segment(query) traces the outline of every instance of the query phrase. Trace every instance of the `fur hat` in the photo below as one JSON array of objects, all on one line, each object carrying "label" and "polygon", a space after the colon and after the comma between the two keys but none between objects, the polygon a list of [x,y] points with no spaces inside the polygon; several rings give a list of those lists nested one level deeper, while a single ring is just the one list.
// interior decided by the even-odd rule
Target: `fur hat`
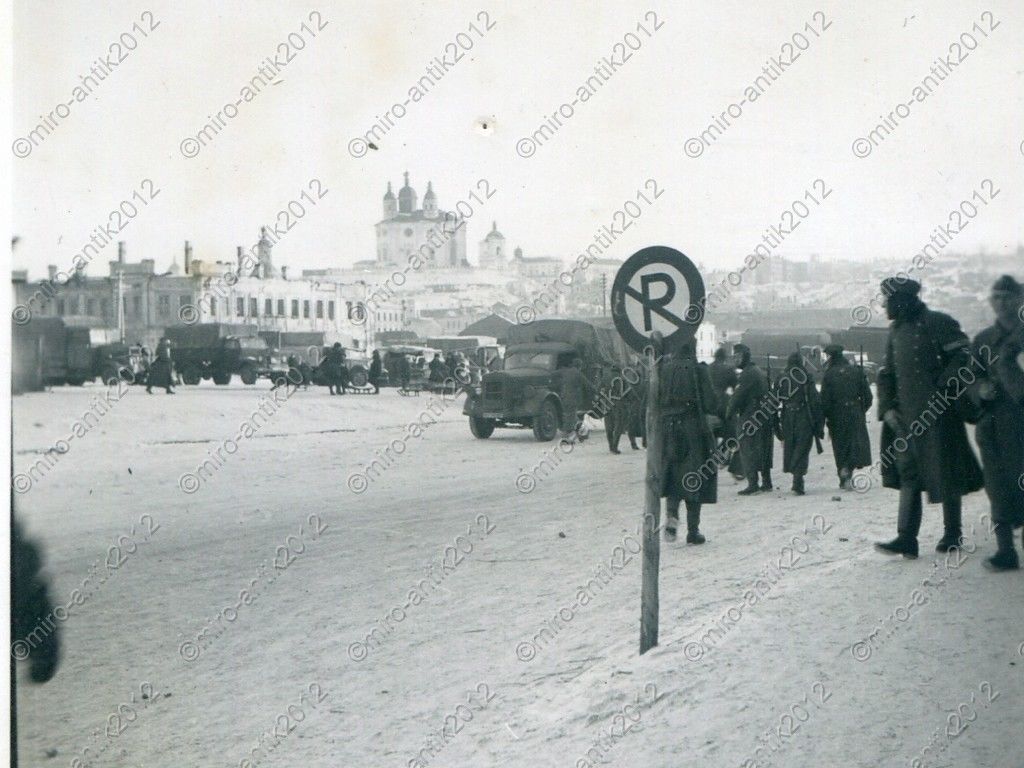
[{"label": "fur hat", "polygon": [[1008,294],[1012,296],[1020,296],[1024,291],[1024,287],[1014,278],[1010,275],[1003,275],[994,283],[991,290],[993,294],[999,293]]},{"label": "fur hat", "polygon": [[917,296],[921,288],[921,284],[905,276],[896,276],[884,279],[881,284],[881,290],[884,296],[888,297],[897,294],[908,296]]}]

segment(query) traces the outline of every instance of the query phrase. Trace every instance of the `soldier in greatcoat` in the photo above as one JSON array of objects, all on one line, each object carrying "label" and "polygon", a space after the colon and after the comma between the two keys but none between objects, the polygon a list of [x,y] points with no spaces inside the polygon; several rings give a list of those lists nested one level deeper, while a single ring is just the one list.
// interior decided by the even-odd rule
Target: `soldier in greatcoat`
[{"label": "soldier in greatcoat", "polygon": [[344,350],[339,342],[335,342],[326,354],[323,365],[330,395],[343,395],[345,391],[345,354]]},{"label": "soldier in greatcoat", "polygon": [[891,323],[884,366],[879,375],[879,413],[884,423],[882,437],[883,484],[900,490],[897,539],[875,545],[881,551],[915,559],[918,554],[918,535],[922,520],[922,493],[927,494],[929,503],[942,503],[945,532],[935,549],[946,553],[962,545],[961,496],[982,488],[982,471],[967,438],[963,413],[970,400],[965,395],[972,381],[969,341],[954,318],[928,308],[919,298],[920,284],[906,277],[886,279],[881,285]]},{"label": "soldier in greatcoat", "polygon": [[1024,525],[1024,370],[1017,360],[1024,350],[1024,288],[1012,276],[1003,276],[993,286],[989,300],[997,317],[994,324],[977,335],[972,346],[973,362],[980,370],[977,381],[971,390],[971,397],[981,410],[975,436],[982,455],[986,491],[991,503],[991,513],[998,550],[985,564],[994,571],[1015,570],[1021,566],[1013,543],[1014,528]]},{"label": "soldier in greatcoat", "polygon": [[739,442],[742,468],[748,483],[746,488],[740,491],[740,495],[750,495],[772,488],[770,472],[772,464],[770,450],[773,438],[772,431],[777,409],[777,402],[771,392],[766,376],[753,361],[749,347],[738,343],[734,348],[734,364],[740,371],[738,382],[728,405],[727,416],[733,424]]},{"label": "soldier in greatcoat", "polygon": [[860,367],[851,365],[843,354],[843,347],[838,344],[829,344],[824,350],[828,360],[821,388],[821,401],[824,414],[829,430],[836,467],[842,490],[850,490],[853,470],[869,466],[871,462],[871,447],[865,419],[865,415],[873,403],[873,396],[866,375]]},{"label": "soldier in greatcoat", "polygon": [[[730,439],[735,437],[734,426],[726,417],[726,411],[730,397],[738,382],[737,372],[724,347],[719,347],[714,354],[714,359],[709,368],[709,373],[716,396],[718,407],[717,415],[721,420],[722,424],[717,433],[719,440],[719,449],[723,450]],[[740,480],[744,479],[739,451],[734,449],[728,456],[728,470],[735,478]]]},{"label": "soldier in greatcoat", "polygon": [[637,383],[631,384],[626,381],[622,369],[611,369],[615,376],[609,375],[603,383],[604,393],[614,396],[621,394],[604,415],[605,430],[610,452],[615,455],[620,453],[618,446],[622,436],[627,435],[632,450],[640,450],[636,439],[641,435],[637,427],[642,417],[642,392],[647,382],[638,374]]},{"label": "soldier in greatcoat", "polygon": [[661,365],[659,400],[661,411],[663,443],[661,475],[662,481],[662,497],[667,498],[664,536],[669,542],[676,539],[680,505],[686,505],[687,544],[704,544],[706,539],[699,529],[702,505],[717,503],[717,477],[718,465],[714,455],[715,447],[712,431],[716,420],[717,402],[706,365],[697,363],[694,344],[690,342],[674,354],[665,358]]},{"label": "soldier in greatcoat", "polygon": [[161,338],[156,349],[156,358],[149,369],[146,381],[146,390],[148,394],[152,394],[152,386],[164,387],[167,394],[176,394],[172,389],[173,381],[173,365],[171,355],[171,342],[166,338]]},{"label": "soldier in greatcoat", "polygon": [[794,352],[788,357],[786,371],[775,388],[781,405],[780,420],[780,432],[783,445],[783,471],[793,475],[792,491],[797,495],[805,495],[804,478],[808,471],[810,452],[816,436],[819,440],[823,437],[824,423],[819,396],[812,377],[806,370],[802,353]]}]

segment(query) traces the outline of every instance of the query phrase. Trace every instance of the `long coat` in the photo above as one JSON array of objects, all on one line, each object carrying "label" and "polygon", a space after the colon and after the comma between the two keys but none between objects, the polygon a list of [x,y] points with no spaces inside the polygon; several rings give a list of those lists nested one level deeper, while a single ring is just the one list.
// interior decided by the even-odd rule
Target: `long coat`
[{"label": "long coat", "polygon": [[173,366],[171,356],[170,343],[163,339],[158,345],[156,351],[156,358],[149,369],[147,377],[147,386],[168,387],[173,386]]},{"label": "long coat", "polygon": [[892,322],[884,366],[879,375],[879,418],[892,409],[900,415],[900,428],[897,434],[886,424],[882,432],[883,484],[888,487],[914,486],[927,493],[929,503],[939,503],[953,495],[963,495],[983,488],[982,470],[968,442],[965,425],[955,408],[958,398],[965,397],[970,380],[961,371],[970,371],[969,341],[956,320],[945,314],[929,310],[924,304],[910,317]]},{"label": "long coat", "polygon": [[824,375],[821,390],[822,409],[829,429],[836,466],[840,470],[844,468],[855,469],[871,465],[871,447],[865,417],[873,402],[873,396],[865,374],[861,368],[852,366],[846,358],[839,356],[830,364]]},{"label": "long coat", "polygon": [[797,475],[807,475],[809,463],[809,457],[814,437],[821,434],[824,423],[819,395],[812,379],[809,374],[799,383],[791,375],[780,380],[777,393],[781,403],[781,428],[783,444],[783,471]]},{"label": "long coat", "polygon": [[624,377],[621,369],[612,369],[602,380],[602,391],[612,396],[621,395],[604,414],[605,429],[610,449],[616,450],[622,435],[627,434],[632,441],[643,434],[642,422],[644,417],[643,394],[647,386],[647,380],[639,374],[637,383],[631,385]]},{"label": "long coat", "polygon": [[383,366],[382,362],[379,356],[373,356],[370,365],[368,373],[368,380],[372,385],[377,386],[379,383],[382,376]]},{"label": "long coat", "polygon": [[735,369],[731,363],[717,360],[709,365],[709,373],[713,388],[717,399],[718,409],[716,413],[721,419],[725,419],[729,396],[728,390],[735,388],[738,382],[738,377]]},{"label": "long coat", "polygon": [[735,433],[739,440],[741,460],[743,473],[749,478],[759,472],[766,471],[773,466],[772,454],[773,428],[777,407],[777,401],[771,392],[766,376],[757,365],[751,362],[742,370],[727,410],[727,416],[735,425]]},{"label": "long coat", "polygon": [[997,324],[978,333],[972,346],[973,361],[980,369],[977,382],[990,381],[996,389],[996,400],[984,401],[978,395],[978,383],[972,388],[971,396],[982,412],[976,431],[976,440],[981,450],[986,491],[991,503],[993,521],[1017,526],[1024,525],[1024,372],[1015,360],[1024,349],[1024,323],[1013,332]]},{"label": "long coat", "polygon": [[346,383],[345,354],[343,349],[331,347],[326,353],[323,363],[327,378],[330,385],[343,385]]},{"label": "long coat", "polygon": [[718,462],[714,455],[714,442],[704,417],[717,413],[717,401],[706,366],[691,359],[680,359],[673,356],[661,363],[659,402],[662,410],[663,444],[661,475],[662,481],[662,496],[704,503],[716,503]]}]

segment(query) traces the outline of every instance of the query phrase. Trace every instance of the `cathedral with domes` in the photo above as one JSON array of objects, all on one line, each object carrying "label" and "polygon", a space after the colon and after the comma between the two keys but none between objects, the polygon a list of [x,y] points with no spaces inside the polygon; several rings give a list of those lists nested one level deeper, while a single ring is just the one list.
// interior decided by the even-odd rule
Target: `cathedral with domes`
[{"label": "cathedral with domes", "polygon": [[395,197],[390,181],[383,199],[383,219],[376,224],[377,265],[383,267],[403,267],[409,264],[412,256],[416,254],[422,265],[428,268],[444,268],[449,269],[468,268],[466,244],[466,221],[458,213],[441,210],[435,193],[429,180],[422,202],[422,208],[418,208],[418,195],[409,183],[409,173],[405,172],[403,186]]}]

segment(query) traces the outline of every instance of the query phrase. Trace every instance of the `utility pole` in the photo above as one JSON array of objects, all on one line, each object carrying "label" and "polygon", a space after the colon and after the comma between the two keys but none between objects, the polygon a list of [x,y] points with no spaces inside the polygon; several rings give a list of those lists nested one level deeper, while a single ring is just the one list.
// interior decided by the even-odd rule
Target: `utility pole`
[{"label": "utility pole", "polygon": [[600,276],[601,284],[602,317],[607,316],[606,300],[607,294],[607,274],[602,272]]},{"label": "utility pole", "polygon": [[117,325],[119,333],[119,339],[122,344],[125,343],[126,334],[125,329],[124,296],[123,272],[119,267],[117,272],[116,289]]}]

